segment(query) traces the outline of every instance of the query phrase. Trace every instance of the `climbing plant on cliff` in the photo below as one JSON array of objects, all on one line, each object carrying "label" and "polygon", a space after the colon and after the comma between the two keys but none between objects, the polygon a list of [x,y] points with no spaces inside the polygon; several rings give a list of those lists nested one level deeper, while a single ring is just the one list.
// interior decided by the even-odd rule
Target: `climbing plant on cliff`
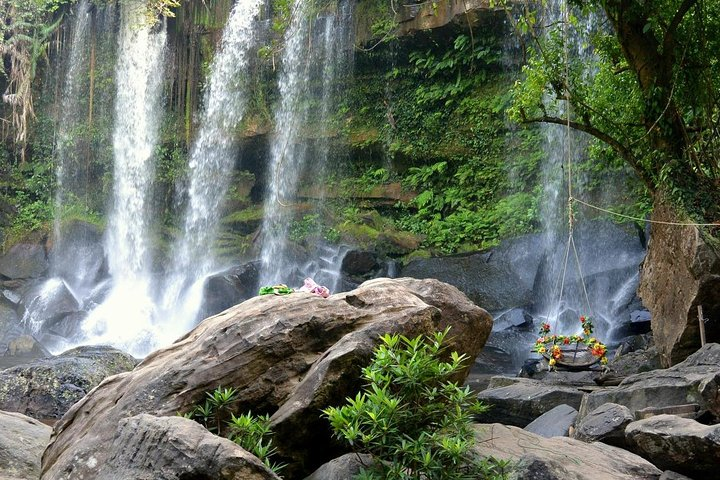
[{"label": "climbing plant on cliff", "polygon": [[[717,83],[720,71],[720,2],[696,0],[663,0],[638,3],[632,0],[581,0],[568,3],[573,7],[550,35],[540,34],[541,16],[526,13],[519,25],[528,38],[529,58],[524,70],[524,79],[516,85],[512,112],[515,119],[525,123],[542,122],[565,125],[569,119],[570,127],[590,134],[630,165],[658,201],[666,197],[695,219],[708,222],[720,220],[720,93]],[[583,65],[580,58],[572,53],[589,44],[594,52],[591,65]],[[598,23],[589,37],[583,27],[590,17]]]}]

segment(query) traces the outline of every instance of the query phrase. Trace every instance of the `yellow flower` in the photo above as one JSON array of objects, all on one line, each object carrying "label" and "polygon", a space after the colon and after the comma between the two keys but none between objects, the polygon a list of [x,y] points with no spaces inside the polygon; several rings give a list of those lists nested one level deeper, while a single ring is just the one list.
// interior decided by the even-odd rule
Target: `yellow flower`
[{"label": "yellow flower", "polygon": [[546,351],[547,351],[545,347],[542,347],[537,351],[541,354],[546,353]]},{"label": "yellow flower", "polygon": [[551,358],[549,361],[549,364],[551,367],[556,365],[556,361],[555,358]]}]

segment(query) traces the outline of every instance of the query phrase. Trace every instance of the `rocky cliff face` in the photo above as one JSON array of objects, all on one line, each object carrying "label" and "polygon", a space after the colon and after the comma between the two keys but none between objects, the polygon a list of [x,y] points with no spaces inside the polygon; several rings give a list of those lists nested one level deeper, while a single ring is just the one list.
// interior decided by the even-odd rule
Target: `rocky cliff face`
[{"label": "rocky cliff face", "polygon": [[[702,305],[704,317],[710,320],[705,325],[707,342],[720,341],[720,251],[697,227],[654,223],[651,230],[651,247],[642,267],[639,294],[652,315],[652,328],[663,365],[667,367],[681,361],[700,347],[700,338],[697,307]],[[680,217],[674,209],[663,201],[656,201],[652,217],[653,221],[682,223],[687,220]]]}]

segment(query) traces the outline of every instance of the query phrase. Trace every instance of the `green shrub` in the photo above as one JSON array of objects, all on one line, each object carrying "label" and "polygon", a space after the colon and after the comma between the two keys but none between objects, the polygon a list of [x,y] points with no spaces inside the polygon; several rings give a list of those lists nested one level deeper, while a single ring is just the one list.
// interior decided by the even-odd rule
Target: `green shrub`
[{"label": "green shrub", "polygon": [[226,437],[257,457],[271,470],[277,474],[285,466],[271,461],[271,458],[277,450],[272,445],[272,435],[269,415],[256,416],[249,412],[236,417],[232,410],[232,406],[237,400],[237,389],[219,387],[212,392],[207,392],[205,402],[194,406],[190,411],[181,416],[193,420],[203,425],[210,431],[218,435]]},{"label": "green shrub", "polygon": [[502,478],[506,464],[480,458],[472,452],[474,436],[471,426],[473,415],[485,411],[487,407],[479,403],[467,387],[462,388],[450,380],[463,366],[466,356],[453,352],[447,355],[442,345],[448,333],[448,329],[428,337],[421,336],[411,339],[397,335],[383,335],[370,365],[362,370],[362,377],[367,383],[366,387],[353,398],[348,398],[346,406],[326,408],[322,413],[330,421],[335,437],[348,443],[357,453],[371,453],[376,461],[373,466],[363,472],[360,477],[366,479],[411,480],[434,480]]}]

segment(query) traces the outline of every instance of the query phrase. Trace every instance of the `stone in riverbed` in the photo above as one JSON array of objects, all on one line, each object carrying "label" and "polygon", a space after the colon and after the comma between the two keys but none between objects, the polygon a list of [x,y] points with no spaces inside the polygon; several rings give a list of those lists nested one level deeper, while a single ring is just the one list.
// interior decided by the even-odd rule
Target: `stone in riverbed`
[{"label": "stone in riverbed", "polygon": [[132,369],[137,361],[129,355],[111,347],[99,346],[85,346],[70,350],[56,357],[35,360],[31,363],[10,368],[0,372],[0,409],[19,412],[40,419],[58,419],[76,402],[82,398],[106,377]]},{"label": "stone in riverbed", "polygon": [[14,412],[0,411],[0,480],[26,480],[39,478],[40,472],[41,456],[49,442],[52,428],[36,420]]},{"label": "stone in riverbed", "polygon": [[538,417],[525,427],[524,430],[534,433],[547,438],[568,436],[570,428],[573,424],[576,418],[578,413],[576,409],[565,404],[561,404]]},{"label": "stone in riverbed", "polygon": [[658,467],[668,469],[700,479],[707,480],[715,480],[720,479],[720,425],[704,425],[694,420],[671,415],[659,415],[630,423],[626,428],[625,433],[628,443],[635,452],[654,463]]},{"label": "stone in riverbed", "polygon": [[[56,480],[64,477],[94,479],[98,470],[87,463],[91,457],[101,466],[109,458],[104,446],[111,442],[116,426],[122,419],[142,413],[164,416],[187,411],[218,385],[235,387],[240,391],[235,413],[251,410],[256,413],[277,411],[272,420],[277,432],[292,431],[292,435],[276,434],[274,443],[286,458],[304,460],[288,466],[282,475],[288,478],[301,478],[344,451],[332,444],[327,422],[322,429],[312,429],[321,421],[318,406],[338,405],[360,389],[359,366],[367,363],[380,333],[400,333],[412,337],[452,327],[447,349],[465,353],[472,359],[482,347],[491,329],[492,319],[484,310],[474,305],[455,288],[434,280],[396,279],[378,279],[367,282],[354,291],[325,298],[299,292],[288,296],[266,296],[256,297],[204,321],[185,336],[168,347],[152,353],[133,371],[111,377],[73,406],[56,426],[56,435],[43,459],[43,478]],[[342,371],[346,365],[356,365],[359,370]]]},{"label": "stone in riverbed", "polygon": [[594,410],[577,423],[573,436],[573,438],[587,442],[601,442],[622,448],[626,448],[625,433],[625,427],[635,420],[631,411],[625,406],[612,403],[607,403]]},{"label": "stone in riverbed", "polygon": [[580,406],[584,393],[576,388],[569,386],[563,386],[522,378],[514,379],[512,384],[495,388],[489,388],[478,395],[480,401],[491,406],[488,412],[478,416],[478,421],[485,423],[501,423],[520,427],[524,427],[543,414],[562,404],[566,404],[577,410]]},{"label": "stone in riverbed", "polygon": [[624,405],[636,416],[638,411],[649,407],[656,408],[684,405],[695,403],[699,405],[698,416],[706,414],[720,422],[720,344],[713,343],[706,345],[682,362],[670,368],[640,373],[627,377],[616,388],[599,390],[588,394],[581,405],[579,417],[583,418],[589,412],[608,402]]},{"label": "stone in riverbed", "polygon": [[372,465],[372,456],[365,454],[347,453],[324,464],[303,480],[346,480],[354,478],[360,473],[363,468]]},{"label": "stone in riverbed", "polygon": [[615,480],[657,480],[662,472],[645,459],[627,451],[601,443],[588,444],[577,440],[565,437],[545,438],[516,427],[497,424],[474,425],[476,437],[475,452],[484,457],[491,456],[497,459],[512,461],[513,468],[510,478],[516,480],[563,480],[567,479],[586,480],[610,479]]}]

